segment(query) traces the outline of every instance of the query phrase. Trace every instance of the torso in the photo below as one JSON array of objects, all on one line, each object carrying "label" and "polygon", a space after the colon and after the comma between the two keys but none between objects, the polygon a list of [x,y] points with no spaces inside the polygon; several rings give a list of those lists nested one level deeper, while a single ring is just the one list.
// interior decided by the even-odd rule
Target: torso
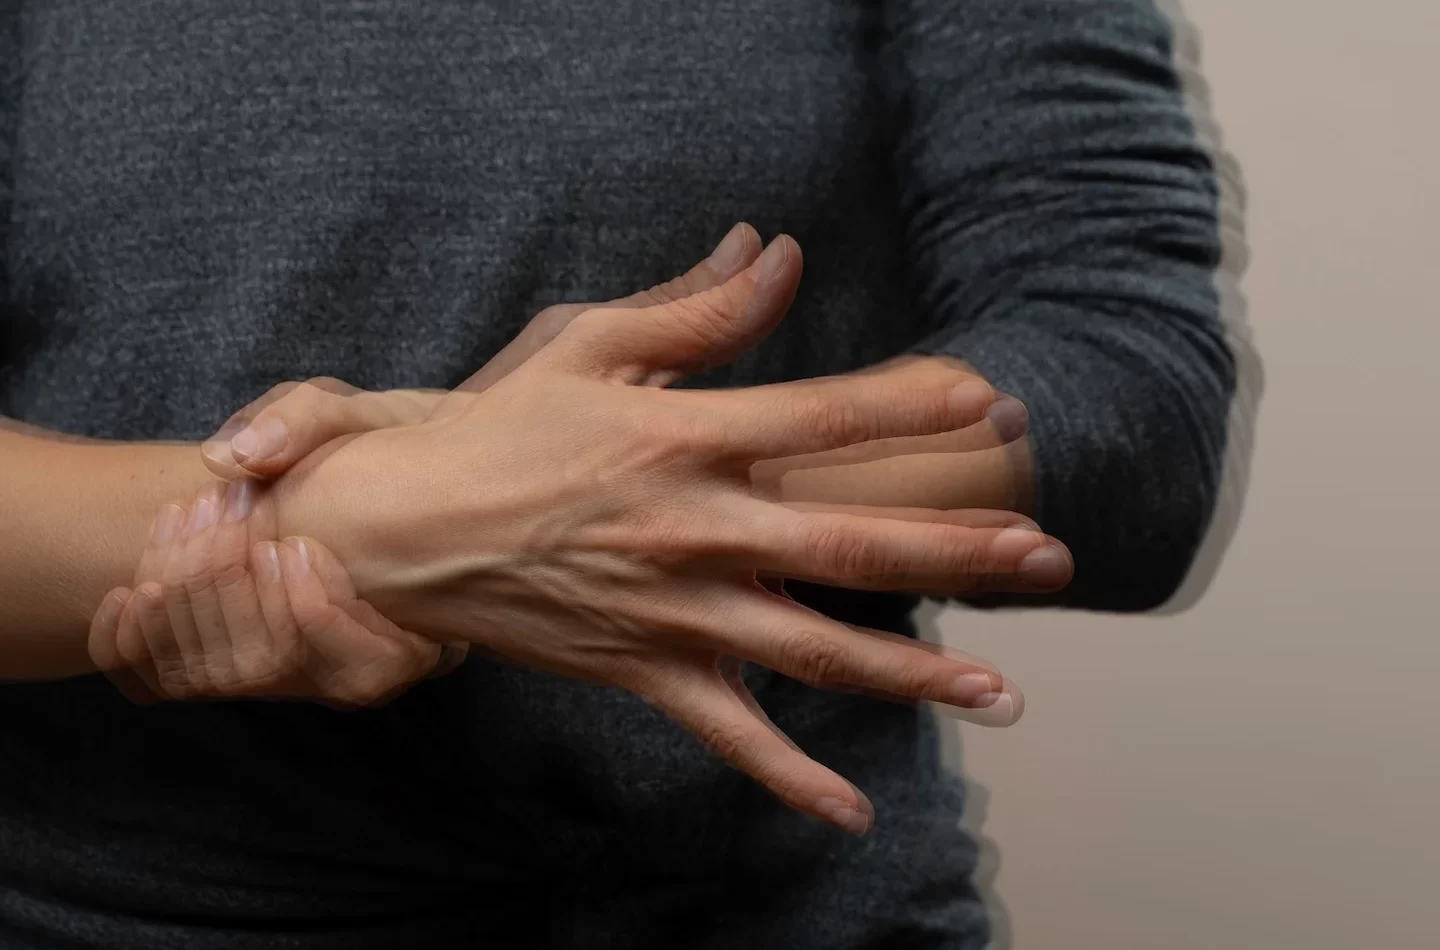
[{"label": "torso", "polygon": [[[70,432],[112,438],[199,438],[276,381],[326,374],[366,387],[454,385],[501,348],[537,310],[557,301],[610,299],[682,272],[739,220],[797,236],[808,257],[804,291],[787,323],[755,353],[687,385],[743,384],[845,371],[898,353],[926,332],[906,298],[898,213],[889,186],[888,107],[878,96],[866,4],[823,0],[432,2],[237,0],[28,1],[13,25],[23,71],[5,99],[10,195],[0,338],[0,413]],[[861,783],[890,814],[890,836],[855,844],[781,808],[636,699],[474,659],[458,675],[422,685],[386,709],[345,716],[310,707],[264,704],[132,708],[99,679],[0,690],[0,933],[98,934],[96,946],[273,947],[264,934],[287,934],[285,946],[382,946],[386,926],[414,935],[462,899],[490,907],[488,921],[547,887],[576,896],[552,925],[557,946],[624,946],[566,935],[586,914],[613,931],[624,894],[647,922],[688,913],[764,877],[773,906],[745,934],[805,933],[808,920],[831,920],[844,940],[882,934],[937,874],[947,879],[964,927],[983,928],[965,882],[974,852],[957,828],[959,792],[938,778],[932,727],[913,709],[819,694],[773,678],[758,684],[767,709],[813,753]],[[860,597],[836,600],[836,613],[903,630],[910,600]],[[834,893],[873,892],[888,876],[886,904],[836,917]]]}]

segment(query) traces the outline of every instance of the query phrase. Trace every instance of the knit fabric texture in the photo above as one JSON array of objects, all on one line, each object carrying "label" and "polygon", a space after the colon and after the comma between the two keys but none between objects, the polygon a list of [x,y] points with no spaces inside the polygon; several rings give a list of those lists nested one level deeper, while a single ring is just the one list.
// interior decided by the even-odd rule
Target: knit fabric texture
[{"label": "knit fabric texture", "polygon": [[[199,439],[276,382],[329,374],[366,388],[455,386],[552,302],[609,300],[684,272],[738,220],[800,241],[807,270],[793,313],[757,350],[684,386],[736,386],[840,373],[907,352],[959,355],[1030,408],[1040,522],[1075,553],[1074,585],[1037,605],[1132,612],[1160,605],[1181,583],[1214,508],[1234,376],[1213,281],[1220,251],[1215,177],[1185,111],[1166,21],[1150,0],[201,0],[0,0],[0,414],[67,432],[114,439]],[[345,715],[297,703],[129,705],[101,678],[0,687],[0,947],[151,950],[513,947],[839,950],[984,947],[986,914],[971,882],[976,848],[959,826],[964,790],[940,763],[937,726],[926,710],[814,690],[769,673],[752,678],[759,701],[805,750],[860,785],[877,805],[878,827],[856,840],[788,811],[635,697],[473,657],[455,675],[424,683],[385,708]],[[910,633],[913,598],[794,585],[796,597],[846,621]]]}]

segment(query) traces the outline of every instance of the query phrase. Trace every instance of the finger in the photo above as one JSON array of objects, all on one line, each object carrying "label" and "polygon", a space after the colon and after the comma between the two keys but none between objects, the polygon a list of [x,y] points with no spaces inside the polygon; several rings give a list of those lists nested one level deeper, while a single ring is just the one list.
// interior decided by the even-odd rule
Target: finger
[{"label": "finger", "polygon": [[[215,604],[213,608],[196,600],[196,616],[203,642],[223,644],[225,669],[229,675],[222,687],[236,696],[263,693],[273,688],[277,675],[272,638],[262,607],[254,573],[251,568],[250,519],[253,510],[255,487],[251,480],[243,478],[229,483],[220,523],[212,529],[214,535],[210,548]],[[206,624],[214,624],[213,634],[207,638]]]},{"label": "finger", "polygon": [[[378,705],[389,701],[422,678],[437,678],[455,670],[467,658],[470,645],[466,642],[443,644],[396,626],[366,601],[356,599],[338,604],[353,624],[355,633],[363,632],[370,642],[371,651],[379,650],[384,663],[363,672],[360,682],[352,682],[350,689],[363,695],[365,705]],[[315,547],[314,543],[306,541],[308,546]]]},{"label": "finger", "polygon": [[[333,380],[322,385],[312,380],[293,389],[282,398],[258,412],[248,425],[230,439],[230,451],[238,466],[248,474],[259,477],[274,477],[282,474],[302,459],[330,441],[342,436],[419,422],[428,415],[441,398],[430,391],[391,391],[380,393],[362,391]],[[347,386],[349,392],[337,390],[337,386]]]},{"label": "finger", "polygon": [[230,440],[247,425],[260,411],[282,398],[301,384],[296,381],[284,381],[272,387],[255,400],[243,407],[227,419],[215,434],[203,442],[201,447],[202,459],[211,472],[225,480],[240,477],[243,471],[231,453]]},{"label": "finger", "polygon": [[1016,512],[984,508],[968,509],[941,509],[910,507],[899,507],[804,501],[781,502],[783,507],[799,512],[830,514],[841,514],[922,523],[945,524],[976,529],[989,528],[1001,529],[1011,527],[1037,532],[1041,529],[1031,518]]},{"label": "finger", "polygon": [[634,385],[663,385],[667,381],[729,362],[761,342],[782,320],[798,289],[802,267],[800,247],[792,239],[781,235],[744,271],[717,287],[662,305],[635,310],[598,308],[578,315],[544,353],[561,370],[606,378]]},{"label": "finger", "polygon": [[120,650],[120,633],[121,623],[132,592],[124,587],[109,591],[92,619],[88,642],[89,654],[93,663],[127,699],[138,704],[153,702],[154,698],[135,671],[129,668]]},{"label": "finger", "polygon": [[[907,637],[891,632],[844,623],[845,627],[857,633],[901,645],[913,649],[919,649],[962,665],[989,672],[998,677],[1000,684],[994,695],[981,694],[974,701],[974,707],[934,704],[937,712],[947,717],[988,727],[1007,727],[1018,721],[1024,711],[1024,697],[1018,684],[1004,675],[994,664],[984,658],[946,645]],[[879,689],[850,686],[833,687],[840,692],[860,694],[896,703],[912,703],[914,699]]]},{"label": "finger", "polygon": [[87,647],[90,659],[98,670],[108,673],[123,666],[118,649],[118,633],[120,618],[132,592],[127,588],[121,587],[108,591],[92,618],[88,634]]},{"label": "finger", "polygon": [[170,551],[170,547],[182,531],[188,515],[188,504],[170,503],[161,507],[151,526],[146,545],[141,554],[134,578],[134,586],[149,580],[160,580]]},{"label": "finger", "polygon": [[768,505],[766,511],[755,516],[748,540],[745,567],[803,581],[861,590],[946,591],[956,594],[991,592],[1046,593],[1062,589],[1074,575],[1070,551],[1057,539],[1025,527],[977,527],[828,512],[793,511],[784,506]]},{"label": "finger", "polygon": [[984,419],[969,426],[932,435],[879,439],[815,453],[756,461],[750,468],[752,483],[778,491],[780,481],[788,474],[813,469],[832,469],[840,466],[863,465],[878,461],[924,454],[976,453],[1013,444],[1028,435],[1028,411],[1020,401],[1008,395],[997,393],[996,401],[989,406]]},{"label": "finger", "polygon": [[917,374],[910,378],[898,376],[838,377],[783,383],[742,389],[679,391],[672,394],[709,409],[730,421],[723,450],[745,466],[746,475],[757,460],[817,453],[876,440],[936,434],[968,427],[982,420],[996,396],[987,383],[977,378],[962,378],[959,382],[932,374]]},{"label": "finger", "polygon": [[873,825],[873,807],[848,781],[803,753],[751,705],[742,700],[713,665],[707,669],[701,660],[659,671],[637,692],[736,768],[748,774],[789,806],[854,834],[862,834]]},{"label": "finger", "polygon": [[724,628],[713,636],[713,648],[767,667],[793,679],[821,688],[863,690],[906,701],[925,700],[961,708],[977,708],[994,703],[1004,688],[1004,679],[991,665],[951,657],[935,645],[883,631],[847,626],[797,603],[765,594],[731,599],[723,610]]},{"label": "finger", "polygon": [[215,482],[204,487],[198,494],[180,538],[173,547],[165,572],[166,609],[177,638],[186,652],[187,664],[198,690],[205,695],[228,695],[235,681],[232,645],[219,602],[219,585],[234,582],[235,575],[244,571],[244,546],[242,541],[238,560],[226,558],[218,543],[227,532],[222,522],[227,492],[225,482]]},{"label": "finger", "polygon": [[682,275],[651,288],[602,304],[585,303],[563,304],[547,308],[530,321],[517,337],[457,388],[457,392],[482,392],[511,372],[552,341],[580,314],[592,309],[636,309],[666,304],[682,298],[713,289],[734,277],[754,262],[762,250],[762,241],[753,227],[741,222],[733,228],[707,258]]},{"label": "finger", "polygon": [[763,240],[751,225],[742,222],[733,226],[708,257],[678,277],[603,305],[607,307],[640,309],[666,304],[713,289],[732,279],[754,263],[764,250]]},{"label": "finger", "polygon": [[470,644],[464,640],[442,645],[396,626],[366,602],[359,599],[349,574],[326,547],[308,538],[303,540],[311,571],[319,581],[325,598],[329,603],[340,607],[358,624],[373,635],[399,641],[417,654],[417,663],[425,669],[425,675],[433,678],[445,675],[457,669],[468,656]]},{"label": "finger", "polygon": [[442,645],[442,652],[433,669],[428,673],[428,678],[440,678],[456,671],[468,658],[470,647],[468,642],[461,641]]},{"label": "finger", "polygon": [[933,707],[942,715],[988,728],[1005,728],[1013,725],[1022,718],[1025,708],[1025,698],[1018,684],[1007,677],[1003,681],[1000,691],[993,698],[983,697],[977,701],[977,706],[973,708],[956,707],[938,704]]},{"label": "finger", "polygon": [[[425,677],[437,664],[440,653],[439,645],[397,628],[362,601],[352,601],[343,607],[330,601],[314,568],[316,544],[305,538],[288,538],[279,548],[285,584],[294,617],[306,642],[310,664],[306,671],[321,696],[355,706],[379,706],[404,687]],[[363,618],[361,623],[348,610]]]},{"label": "finger", "polygon": [[304,541],[304,555],[312,572],[318,581],[325,600],[331,603],[342,603],[355,600],[358,596],[348,572],[329,549],[309,538],[291,540]]},{"label": "finger", "polygon": [[136,598],[131,591],[117,620],[116,641],[117,656],[120,666],[107,674],[109,679],[125,697],[136,704],[149,705],[159,701],[163,696],[153,659],[148,649],[136,612]]},{"label": "finger", "polygon": [[144,643],[143,653],[148,654],[153,662],[155,688],[157,695],[171,699],[188,699],[203,693],[197,686],[197,679],[191,669],[192,657],[180,645],[167,609],[165,589],[159,583],[147,582],[134,590],[130,608],[141,631]]},{"label": "finger", "polygon": [[269,668],[257,671],[254,680],[257,691],[270,695],[301,697],[314,696],[315,690],[306,673],[309,661],[308,650],[291,607],[280,554],[281,546],[270,540],[256,543],[251,549],[251,567],[262,619],[266,626],[269,651],[264,657]]}]

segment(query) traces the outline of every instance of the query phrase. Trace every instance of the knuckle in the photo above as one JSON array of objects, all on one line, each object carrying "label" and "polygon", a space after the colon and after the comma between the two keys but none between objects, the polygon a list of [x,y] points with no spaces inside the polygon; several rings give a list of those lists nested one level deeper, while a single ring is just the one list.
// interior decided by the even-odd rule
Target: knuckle
[{"label": "knuckle", "polygon": [[666,306],[672,315],[679,318],[675,323],[677,329],[688,332],[702,348],[710,348],[722,343],[731,335],[732,325],[730,317],[707,294],[678,298]]},{"label": "knuckle", "polygon": [[154,672],[157,684],[162,693],[171,698],[179,700],[190,698],[195,695],[195,689],[189,672],[181,662],[171,657],[156,661]]},{"label": "knuckle", "polygon": [[262,406],[269,405],[284,399],[304,384],[300,382],[289,380],[273,385],[255,404]]},{"label": "knuckle", "polygon": [[250,577],[248,565],[245,561],[227,557],[223,562],[214,562],[210,572],[211,584],[217,592],[223,593],[234,592],[243,593],[245,585]]},{"label": "knuckle", "polygon": [[389,665],[371,665],[351,678],[346,692],[348,696],[346,701],[359,706],[373,706],[384,702],[392,692],[407,682],[397,674],[399,669]]},{"label": "knuckle", "polygon": [[800,399],[796,408],[797,421],[809,431],[817,434],[823,441],[834,445],[848,445],[867,440],[867,432],[864,418],[853,402],[819,394],[813,394]]},{"label": "knuckle", "polygon": [[656,285],[646,292],[649,298],[656,304],[665,304],[674,302],[690,296],[696,292],[688,275],[681,275]]},{"label": "knuckle", "polygon": [[330,376],[316,376],[308,379],[303,388],[323,396],[348,396],[360,391],[355,387],[340,379]]},{"label": "knuckle", "polygon": [[809,685],[816,686],[843,681],[844,665],[844,652],[842,647],[833,640],[811,633],[792,633],[782,647],[782,655],[787,667],[787,675]]},{"label": "knuckle", "polygon": [[998,571],[998,563],[993,560],[974,542],[963,539],[948,540],[941,548],[942,572],[962,589],[989,590],[1002,580]]},{"label": "knuckle", "polygon": [[727,760],[735,760],[751,745],[751,740],[744,729],[733,723],[724,720],[708,719],[697,725],[695,731],[698,738],[706,745]]},{"label": "knuckle", "polygon": [[186,558],[173,575],[175,582],[171,591],[167,591],[167,595],[173,594],[177,596],[183,593],[192,596],[209,591],[216,586],[218,572],[214,563],[208,554],[198,554]]},{"label": "knuckle", "polygon": [[203,670],[200,680],[206,684],[208,694],[229,697],[242,695],[244,691],[244,683],[230,662],[217,661],[213,658],[207,658],[203,665]]},{"label": "knuckle", "polygon": [[807,540],[806,549],[812,562],[827,572],[843,578],[859,579],[875,572],[876,558],[874,542],[853,531],[830,526],[812,529]]}]

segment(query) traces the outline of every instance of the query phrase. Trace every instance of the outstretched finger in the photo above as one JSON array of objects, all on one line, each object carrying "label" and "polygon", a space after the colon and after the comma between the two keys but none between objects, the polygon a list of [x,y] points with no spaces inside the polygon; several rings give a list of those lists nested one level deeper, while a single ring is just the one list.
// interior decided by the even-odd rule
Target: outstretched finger
[{"label": "outstretched finger", "polygon": [[927,700],[964,709],[984,709],[1001,701],[1006,680],[990,663],[950,655],[944,647],[891,633],[843,624],[799,603],[760,592],[730,600],[710,644],[716,649],[769,668],[791,678],[821,688],[863,692],[903,701]]},{"label": "outstretched finger", "polygon": [[[1024,697],[1018,683],[1003,674],[991,661],[948,646],[844,622],[845,627],[858,634],[899,644],[908,648],[922,650],[955,663],[993,674],[991,684],[994,690],[993,698],[986,696],[977,699],[974,706],[964,706],[934,702],[934,707],[941,715],[981,726],[1003,728],[1017,723],[1024,711]],[[837,691],[861,694],[890,702],[906,704],[915,702],[914,698],[868,687],[836,687]]]},{"label": "outstretched finger", "polygon": [[[707,258],[682,275],[652,287],[606,303],[572,303],[555,305],[537,314],[515,338],[456,389],[457,393],[479,393],[507,375],[556,338],[579,314],[592,309],[637,309],[667,304],[691,295],[707,291],[728,281],[753,263],[763,248],[761,238],[752,226],[741,222],[733,227]],[[462,405],[457,400],[453,406],[446,405],[431,418],[442,417]]]},{"label": "outstretched finger", "polygon": [[756,461],[831,451],[872,441],[939,434],[968,427],[982,421],[997,395],[987,383],[971,376],[956,380],[931,374],[918,374],[909,379],[896,376],[833,377],[721,391],[686,391],[673,394],[708,408],[729,422],[722,451],[749,471]]},{"label": "outstretched finger", "polygon": [[618,307],[597,308],[578,315],[546,351],[546,360],[567,371],[606,378],[632,385],[664,386],[675,379],[732,361],[762,341],[782,320],[798,290],[803,263],[800,248],[793,239],[783,235],[772,242],[756,260],[734,277],[720,285],[665,304],[637,309]]},{"label": "outstretched finger", "polygon": [[754,702],[747,703],[711,660],[699,659],[677,663],[651,677],[639,694],[694,735],[733,766],[751,776],[788,806],[854,834],[864,834],[873,825],[873,806],[856,788],[835,772],[812,759],[778,731]]},{"label": "outstretched finger", "polygon": [[746,544],[745,567],[809,582],[860,590],[919,591],[947,591],[955,595],[998,592],[1049,593],[1064,588],[1073,575],[1073,561],[1064,544],[1017,519],[1013,527],[970,527],[927,519],[919,521],[848,513],[801,511],[757,501],[764,508],[756,513]]},{"label": "outstretched finger", "polygon": [[868,441],[822,452],[756,461],[750,468],[751,482],[775,492],[784,476],[813,469],[833,469],[843,466],[859,466],[874,462],[918,455],[948,455],[980,452],[1012,445],[1027,437],[1029,426],[1028,411],[1020,401],[1010,396],[997,393],[997,400],[987,408],[984,420],[962,428],[928,436],[901,437]]}]

